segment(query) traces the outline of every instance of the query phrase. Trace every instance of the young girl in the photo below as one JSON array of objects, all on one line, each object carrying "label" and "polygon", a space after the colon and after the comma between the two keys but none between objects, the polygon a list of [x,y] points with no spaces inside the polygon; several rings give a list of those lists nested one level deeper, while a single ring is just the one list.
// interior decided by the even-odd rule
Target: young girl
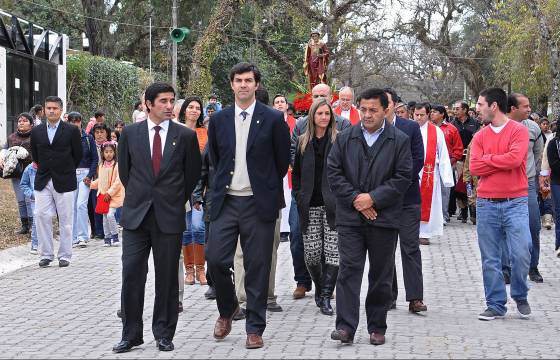
[{"label": "young girl", "polygon": [[103,230],[105,235],[104,242],[104,246],[119,246],[118,230],[115,215],[116,209],[122,207],[125,194],[125,190],[119,178],[116,151],[116,144],[113,142],[106,142],[101,145],[101,158],[99,162],[97,173],[97,179],[91,183],[91,189],[97,189],[99,194],[104,194],[104,201],[109,201],[109,210],[107,214],[103,214]]}]

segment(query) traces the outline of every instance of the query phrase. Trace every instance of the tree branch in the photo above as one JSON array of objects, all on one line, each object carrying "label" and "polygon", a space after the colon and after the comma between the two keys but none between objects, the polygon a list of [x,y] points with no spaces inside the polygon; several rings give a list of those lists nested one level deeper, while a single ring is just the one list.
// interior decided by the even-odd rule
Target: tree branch
[{"label": "tree branch", "polygon": [[303,15],[309,19],[324,23],[328,22],[328,19],[320,11],[313,9],[307,4],[302,0],[286,0],[286,4],[287,3],[302,12]]}]

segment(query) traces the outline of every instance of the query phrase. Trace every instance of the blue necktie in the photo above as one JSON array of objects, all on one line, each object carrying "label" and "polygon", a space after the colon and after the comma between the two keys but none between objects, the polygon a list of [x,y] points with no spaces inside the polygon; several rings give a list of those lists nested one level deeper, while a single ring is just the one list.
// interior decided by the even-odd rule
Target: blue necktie
[{"label": "blue necktie", "polygon": [[249,112],[243,111],[239,114],[242,116],[243,120],[244,121],[245,121],[248,115],[248,113]]}]

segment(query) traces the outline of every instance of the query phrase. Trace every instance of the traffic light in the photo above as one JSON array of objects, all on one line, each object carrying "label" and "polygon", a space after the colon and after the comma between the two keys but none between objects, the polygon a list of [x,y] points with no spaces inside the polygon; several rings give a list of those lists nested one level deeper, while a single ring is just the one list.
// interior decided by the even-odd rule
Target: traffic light
[{"label": "traffic light", "polygon": [[170,37],[172,42],[178,43],[182,42],[185,38],[185,37],[189,35],[190,31],[191,30],[185,27],[180,27],[182,28],[175,28],[170,31]]}]

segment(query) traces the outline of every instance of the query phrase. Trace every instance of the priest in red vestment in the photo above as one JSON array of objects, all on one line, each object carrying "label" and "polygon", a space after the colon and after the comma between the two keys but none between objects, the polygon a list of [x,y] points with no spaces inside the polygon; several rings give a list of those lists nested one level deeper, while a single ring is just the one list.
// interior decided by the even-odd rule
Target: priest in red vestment
[{"label": "priest in red vestment", "polygon": [[352,88],[348,87],[342,87],[339,92],[339,105],[334,109],[334,113],[349,120],[353,126],[359,122],[360,122],[360,114],[356,107],[353,105],[354,101],[354,92]]}]

